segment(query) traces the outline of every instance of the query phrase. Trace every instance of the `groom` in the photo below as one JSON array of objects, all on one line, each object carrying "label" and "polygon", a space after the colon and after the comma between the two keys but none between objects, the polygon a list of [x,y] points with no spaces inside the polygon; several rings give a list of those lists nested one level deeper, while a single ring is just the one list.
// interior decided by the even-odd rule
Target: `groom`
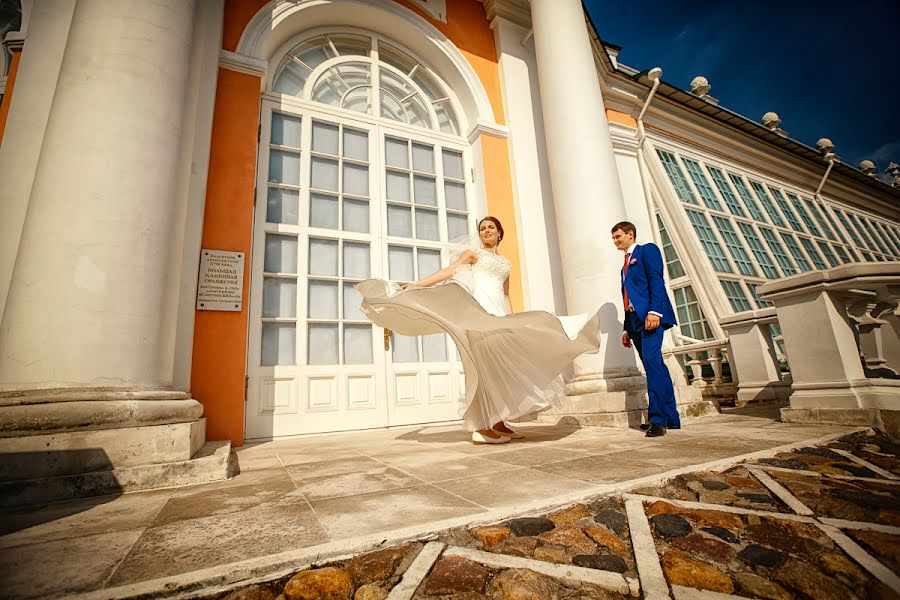
[{"label": "groom", "polygon": [[640,425],[648,437],[664,436],[667,428],[680,429],[680,420],[677,410],[672,380],[661,353],[664,331],[677,323],[665,288],[662,257],[659,248],[653,243],[639,245],[635,243],[636,229],[631,222],[619,222],[610,230],[615,247],[626,254],[621,274],[623,301],[625,309],[624,331],[621,342],[625,348],[635,347],[645,369],[649,394],[648,424]]}]

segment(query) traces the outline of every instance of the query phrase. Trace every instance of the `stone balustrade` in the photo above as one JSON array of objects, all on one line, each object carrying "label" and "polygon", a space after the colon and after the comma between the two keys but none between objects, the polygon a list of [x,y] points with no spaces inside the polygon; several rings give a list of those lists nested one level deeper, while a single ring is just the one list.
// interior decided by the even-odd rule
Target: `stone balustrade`
[{"label": "stone balustrade", "polygon": [[[758,288],[760,296],[773,302],[777,320],[781,328],[785,350],[790,359],[791,382],[790,407],[781,410],[784,421],[841,423],[872,426],[896,432],[900,426],[900,322],[900,262],[883,263],[846,265],[827,270],[801,274],[764,284]],[[733,356],[748,358],[751,348],[735,349],[735,333],[739,329],[743,332],[753,320],[742,314],[726,319]],[[742,389],[744,384],[741,360],[737,359]],[[771,367],[768,373],[770,381],[776,381]],[[756,363],[765,362],[764,357],[757,356]]]},{"label": "stone balustrade", "polygon": [[735,405],[742,406],[754,401],[785,400],[790,396],[792,377],[788,369],[787,357],[784,350],[783,337],[778,328],[778,317],[775,308],[741,312],[721,319],[719,323],[728,335],[728,352],[732,377],[737,383]]},{"label": "stone balustrade", "polygon": [[[663,350],[664,357],[668,362],[675,361],[678,365],[677,369],[672,369],[673,378],[682,377],[675,383],[699,388],[704,399],[730,403],[735,400],[736,382],[733,371],[730,367],[728,339],[701,341],[679,335],[673,335],[677,345]],[[703,377],[703,366],[708,366],[712,372],[712,376]],[[724,365],[729,364],[729,372],[725,373]]]}]

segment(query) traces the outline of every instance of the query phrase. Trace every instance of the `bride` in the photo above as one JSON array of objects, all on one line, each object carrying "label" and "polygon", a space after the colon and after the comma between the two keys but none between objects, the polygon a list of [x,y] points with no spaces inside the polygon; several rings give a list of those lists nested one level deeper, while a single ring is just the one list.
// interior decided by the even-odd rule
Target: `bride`
[{"label": "bride", "polygon": [[599,348],[599,316],[558,317],[542,310],[512,314],[508,292],[511,262],[497,251],[503,236],[503,228],[498,218],[487,216],[479,222],[479,244],[462,252],[450,265],[418,281],[401,286],[399,292],[383,279],[369,279],[356,285],[363,297],[362,310],[377,325],[404,335],[449,334],[457,346],[464,369],[466,392],[460,412],[467,430],[472,432],[472,442],[479,444],[497,444],[524,437],[503,423],[549,408],[551,399],[562,392],[562,374],[577,356],[585,352],[597,352]]}]

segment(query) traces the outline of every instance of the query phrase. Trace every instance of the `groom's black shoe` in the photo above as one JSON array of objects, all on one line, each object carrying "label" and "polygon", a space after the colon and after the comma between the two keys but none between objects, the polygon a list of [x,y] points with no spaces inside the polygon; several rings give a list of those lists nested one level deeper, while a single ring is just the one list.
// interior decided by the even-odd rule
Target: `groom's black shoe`
[{"label": "groom's black shoe", "polygon": [[666,434],[666,428],[660,425],[655,424],[651,423],[647,429],[646,433],[646,437],[658,437],[662,436]]},{"label": "groom's black shoe", "polygon": [[[648,423],[644,423],[639,426],[641,431],[646,431],[650,428],[650,424]],[[666,428],[676,430],[680,429],[682,427],[679,425],[670,425]]]}]

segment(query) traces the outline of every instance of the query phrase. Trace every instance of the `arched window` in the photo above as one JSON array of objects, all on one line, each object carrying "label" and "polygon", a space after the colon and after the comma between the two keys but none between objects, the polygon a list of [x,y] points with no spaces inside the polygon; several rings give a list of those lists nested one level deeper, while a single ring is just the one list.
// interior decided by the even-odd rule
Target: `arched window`
[{"label": "arched window", "polygon": [[460,134],[459,125],[447,86],[426,66],[396,46],[374,36],[351,34],[329,34],[314,37],[301,43],[286,53],[274,75],[272,88],[274,92],[370,115],[376,115],[399,122],[452,134]]}]

